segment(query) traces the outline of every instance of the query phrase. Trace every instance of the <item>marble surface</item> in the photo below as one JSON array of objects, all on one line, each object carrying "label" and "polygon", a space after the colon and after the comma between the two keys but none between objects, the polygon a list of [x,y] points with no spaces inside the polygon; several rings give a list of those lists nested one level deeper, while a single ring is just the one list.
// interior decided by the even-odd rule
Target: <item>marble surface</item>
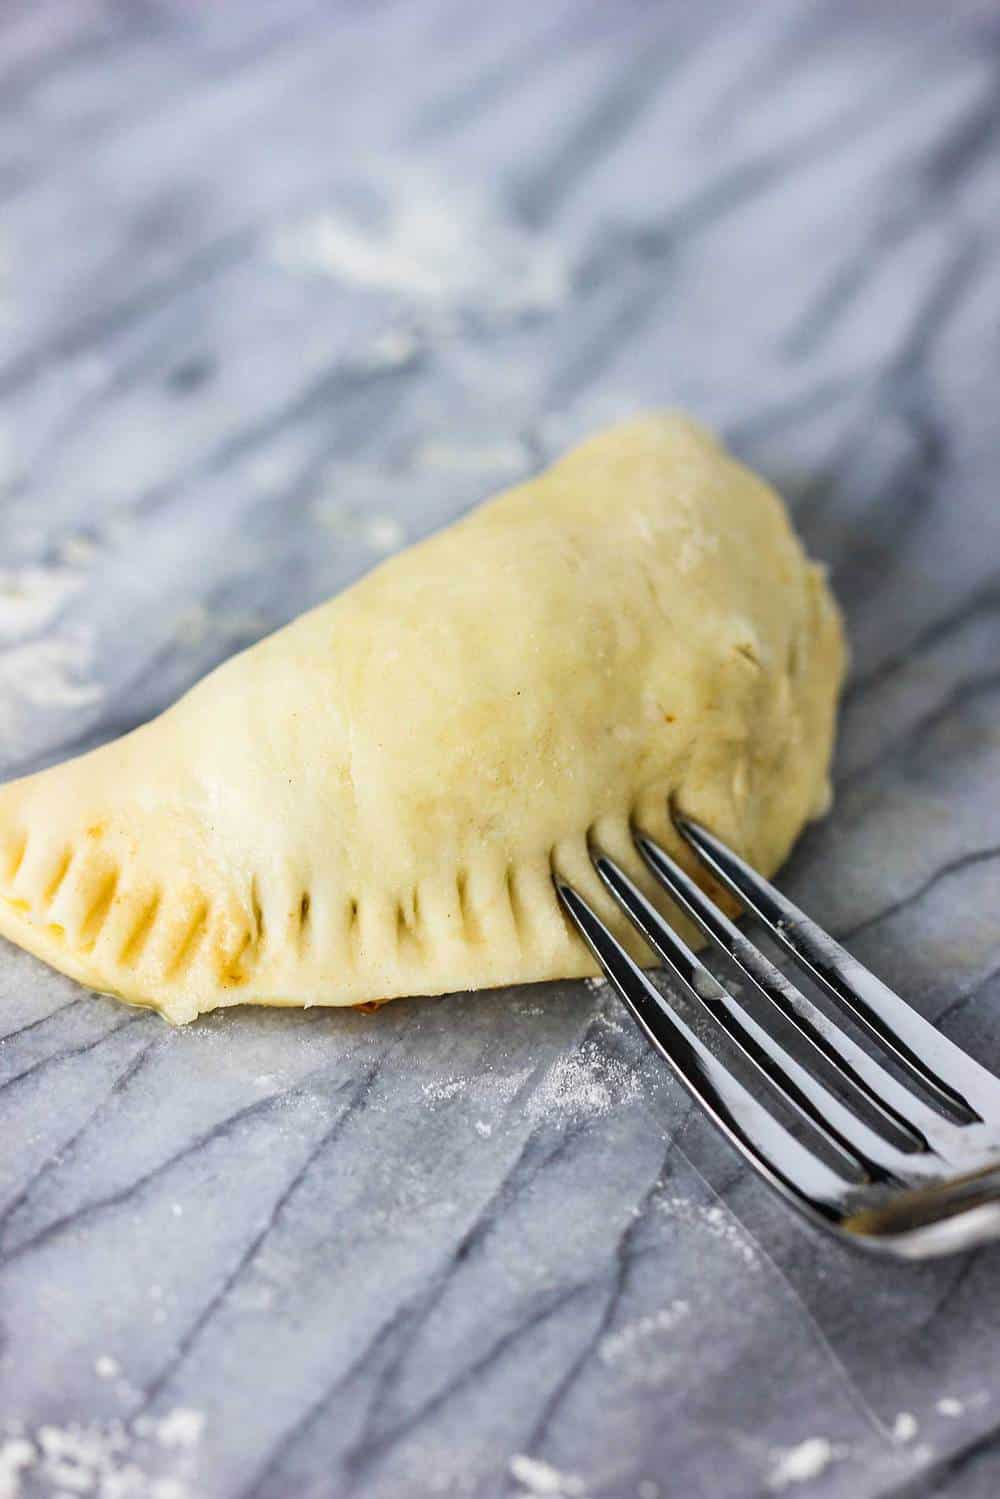
[{"label": "marble surface", "polygon": [[[782,487],[846,607],[855,657],[838,756],[836,809],[795,854],[785,884],[951,1036],[1000,1065],[1000,426],[1000,244],[1000,27],[991,4],[546,4],[5,0],[0,33],[0,773],[14,776],[141,722],[215,663],[613,416],[655,404],[689,405]],[[227,1012],[181,1031],[86,992],[6,946],[0,961],[0,1495],[142,1499],[536,1496],[630,1499],[925,1496],[990,1499],[1000,1490],[1000,1254],[985,1251],[914,1269],[871,1262],[817,1237],[741,1168],[598,987],[567,983],[352,1014]]]}]

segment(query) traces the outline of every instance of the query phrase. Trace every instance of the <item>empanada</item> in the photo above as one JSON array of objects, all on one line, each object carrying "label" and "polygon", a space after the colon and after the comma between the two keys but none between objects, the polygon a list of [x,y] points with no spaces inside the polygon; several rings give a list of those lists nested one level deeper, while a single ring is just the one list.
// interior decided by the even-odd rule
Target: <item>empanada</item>
[{"label": "empanada", "polygon": [[805,822],[826,806],[828,765],[845,654],[838,614],[819,568],[808,563],[777,495],[688,420],[672,415],[641,418],[595,436],[532,481],[499,496],[440,534],[384,563],[353,587],[222,666],[154,722],[95,752],[0,788],[0,932],[88,986],[158,1008],[175,1023],[225,1004],[335,1005],[587,974],[595,967],[560,910],[549,875],[554,860],[606,916],[610,912],[585,851],[589,829],[649,889],[627,836],[630,818],[677,851],[667,809],[671,795],[768,874],[781,862]]}]

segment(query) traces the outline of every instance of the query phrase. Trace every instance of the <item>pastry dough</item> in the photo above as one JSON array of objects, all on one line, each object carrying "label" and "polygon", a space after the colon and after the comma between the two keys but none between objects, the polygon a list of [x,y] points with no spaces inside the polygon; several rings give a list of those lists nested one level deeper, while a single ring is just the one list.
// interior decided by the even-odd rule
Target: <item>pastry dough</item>
[{"label": "pastry dough", "polygon": [[781,862],[805,822],[827,805],[828,767],[844,654],[839,618],[820,569],[807,561],[776,494],[685,418],[647,416],[595,436],[532,481],[505,493],[220,668],[154,722],[86,756],[0,788],[0,932],[88,986],[158,1008],[175,1023],[232,1003],[337,1005],[586,974],[595,966],[563,916],[549,875],[553,862],[624,932],[587,861],[588,830],[650,890],[627,835],[630,817],[678,852],[666,806],[671,795],[768,874]]}]

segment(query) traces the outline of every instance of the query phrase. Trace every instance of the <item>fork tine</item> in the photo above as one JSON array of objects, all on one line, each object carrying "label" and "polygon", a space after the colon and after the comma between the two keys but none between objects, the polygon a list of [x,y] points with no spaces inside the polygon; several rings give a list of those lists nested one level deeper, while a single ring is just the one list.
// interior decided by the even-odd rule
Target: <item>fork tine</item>
[{"label": "fork tine", "polygon": [[654,840],[634,829],[633,839],[650,872],[720,951],[733,960],[764,997],[770,1001],[799,1033],[809,1049],[832,1068],[855,1109],[902,1150],[928,1150],[927,1134],[938,1137],[951,1126],[864,1051],[847,1033],[841,1030],[776,967],[754,945]]},{"label": "fork tine", "polygon": [[618,994],[674,1073],[727,1138],[762,1175],[810,1216],[830,1226],[849,1211],[859,1182],[850,1176],[836,1171],[794,1137],[712,1053],[678,1011],[670,1009],[663,997],[573,887],[556,878],[555,883],[560,902]]},{"label": "fork tine", "polygon": [[880,1136],[867,1122],[857,1116],[739,1003],[697,958],[620,867],[606,855],[591,850],[592,863],[609,891],[650,945],[684,985],[723,1028],[745,1056],[808,1124],[847,1155],[849,1161],[859,1159],[874,1177],[911,1175],[913,1162],[893,1143]]},{"label": "fork tine", "polygon": [[906,1072],[952,1113],[1000,1123],[1000,1082],[908,1005],[805,914],[705,828],[674,811],[675,825],[711,872],[766,926],[783,948],[837,1002],[848,1009],[865,1029],[898,1060]]}]

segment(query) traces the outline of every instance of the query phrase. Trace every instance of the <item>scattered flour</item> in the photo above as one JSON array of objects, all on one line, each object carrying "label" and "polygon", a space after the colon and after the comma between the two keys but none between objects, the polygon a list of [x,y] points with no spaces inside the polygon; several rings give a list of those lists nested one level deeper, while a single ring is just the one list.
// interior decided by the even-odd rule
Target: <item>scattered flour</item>
[{"label": "scattered flour", "polygon": [[366,510],[358,506],[346,505],[328,499],[318,501],[313,508],[313,516],[322,527],[341,535],[357,538],[371,551],[380,555],[386,555],[401,548],[407,539],[402,523],[388,513]]},{"label": "scattered flour", "polygon": [[[567,1116],[600,1117],[615,1107],[638,1096],[641,1090],[638,1075],[631,1066],[609,1054],[604,1046],[594,1041],[586,1041],[576,1053],[556,1058],[525,1099],[527,1116],[535,1122]],[[509,1103],[528,1083],[534,1069],[527,1067],[504,1073],[486,1071],[471,1077],[455,1077],[423,1084],[423,1096],[432,1103],[442,1103],[466,1094],[481,1110],[489,1104],[498,1109]],[[481,1119],[476,1127],[480,1134],[484,1133]]]},{"label": "scattered flour", "polygon": [[67,603],[82,590],[85,580],[78,570],[65,567],[26,566],[21,569],[0,569],[0,642],[13,642],[34,634],[52,623]]},{"label": "scattered flour", "polygon": [[161,1445],[168,1447],[181,1447],[188,1448],[197,1444],[203,1432],[205,1419],[203,1413],[189,1408],[176,1408],[158,1423],[156,1430],[156,1436]]},{"label": "scattered flour", "polygon": [[0,756],[15,755],[21,750],[24,731],[33,710],[79,708],[96,704],[102,697],[102,687],[92,678],[93,654],[92,636],[80,627],[75,630],[55,628],[64,609],[82,589],[86,578],[77,568],[28,566],[17,569],[0,569]]},{"label": "scattered flour", "polygon": [[564,1473],[542,1460],[519,1454],[510,1459],[509,1468],[512,1475],[528,1494],[545,1499],[571,1499],[584,1493],[585,1487],[583,1480],[578,1476]]},{"label": "scattered flour", "polygon": [[428,1083],[423,1085],[422,1090],[425,1097],[434,1102],[446,1101],[466,1091],[469,1085],[469,1080],[462,1078],[453,1078],[441,1083]]},{"label": "scattered flour", "polygon": [[509,316],[551,308],[563,299],[569,287],[569,268],[563,252],[548,238],[537,238],[511,224],[488,196],[461,191],[438,177],[386,167],[368,184],[364,204],[343,194],[324,211],[280,226],[270,242],[271,256],[289,272],[327,275],[352,284],[387,293],[427,309],[471,310]]},{"label": "scattered flour", "polygon": [[92,650],[87,639],[79,637],[39,639],[0,653],[0,702],[4,693],[15,700],[35,706],[78,707],[92,704],[100,700],[103,691],[98,683],[88,678],[87,672],[92,663]]},{"label": "scattered flour", "polygon": [[964,1409],[963,1402],[953,1397],[943,1397],[937,1401],[936,1408],[939,1413],[948,1417],[958,1417],[963,1413]]},{"label": "scattered flour", "polygon": [[892,1438],[896,1443],[903,1444],[912,1441],[918,1432],[918,1424],[912,1413],[903,1411],[896,1416],[892,1429]]},{"label": "scattered flour", "polygon": [[662,1209],[683,1224],[706,1231],[711,1237],[717,1239],[739,1256],[748,1268],[760,1269],[760,1260],[757,1250],[739,1223],[721,1203],[705,1204],[678,1197],[671,1197],[662,1201]]},{"label": "scattered flour", "polygon": [[641,1091],[639,1078],[634,1069],[624,1062],[610,1055],[602,1044],[588,1040],[573,1054],[556,1060],[531,1096],[527,1107],[535,1119],[567,1114],[595,1117],[606,1114],[617,1105],[635,1098]]},{"label": "scattered flour", "polygon": [[619,1363],[638,1349],[644,1350],[644,1346],[661,1335],[672,1330],[690,1314],[690,1304],[684,1300],[675,1300],[602,1339],[599,1345],[599,1355],[604,1362],[611,1365]]},{"label": "scattered flour", "polygon": [[773,1464],[768,1483],[769,1490],[779,1491],[792,1484],[806,1482],[821,1475],[836,1457],[835,1449],[827,1438],[813,1437],[805,1440],[793,1448],[778,1451],[773,1454]]},{"label": "scattered flour", "polygon": [[117,1359],[112,1356],[104,1354],[96,1358],[94,1365],[94,1369],[97,1376],[102,1379],[111,1379],[117,1376],[121,1371],[121,1367]]},{"label": "scattered flour", "polygon": [[104,690],[90,675],[93,665],[93,648],[89,635],[81,634],[40,638],[0,650],[0,756],[17,754],[31,709],[54,709],[87,707],[99,703]]},{"label": "scattered flour", "polygon": [[0,1429],[0,1499],[33,1499],[34,1495],[87,1496],[91,1499],[197,1499],[183,1479],[153,1471],[164,1462],[164,1452],[194,1451],[205,1427],[203,1413],[179,1407],[159,1420],[140,1417],[130,1427],[120,1421],[101,1424],[42,1425],[31,1432],[12,1422]]}]

